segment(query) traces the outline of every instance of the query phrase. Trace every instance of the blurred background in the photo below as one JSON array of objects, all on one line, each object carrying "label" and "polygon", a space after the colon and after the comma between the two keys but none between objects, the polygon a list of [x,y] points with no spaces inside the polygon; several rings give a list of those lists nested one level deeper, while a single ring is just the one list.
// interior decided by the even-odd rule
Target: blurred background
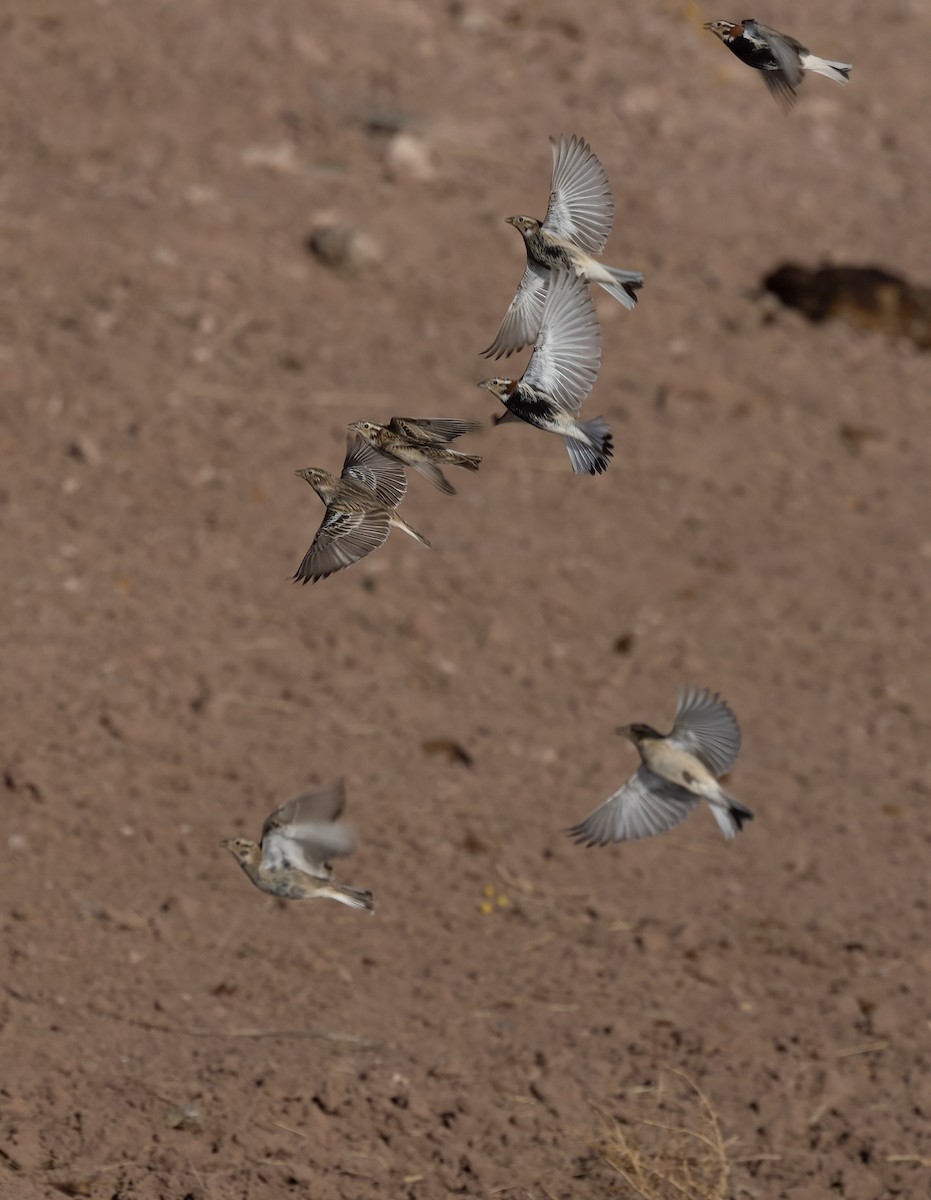
[{"label": "blurred background", "polygon": [[[675,1170],[693,1170],[693,1195],[864,1199],[928,1194],[931,1016],[928,603],[931,556],[928,372],[931,10],[922,3],[763,4],[753,15],[854,68],[849,88],[810,75],[791,117],[701,23],[744,15],[689,3],[295,0],[49,2],[10,7],[0,19],[3,47],[0,233],[3,831],[0,841],[0,1189],[5,1197],[409,1197],[594,1198],[675,1194]],[[587,137],[614,186],[617,219],[604,259],[647,276],[634,313],[599,292],[604,367],[584,414],[609,419],[617,451],[605,477],[574,477],[561,442],[520,424],[491,429],[495,401],[475,383],[525,360],[482,361],[523,269],[524,250],[506,215],[545,213],[551,165],[548,137]],[[488,419],[461,447],[484,458],[480,474],[451,473],[459,495],[443,497],[413,477],[402,512],[435,549],[396,535],[364,562],[312,587],[289,584],[324,511],[295,468],[341,466],[347,421],[400,415]],[[741,720],[745,748],[727,786],[758,818],[727,845],[705,811],[653,841],[584,851],[564,834],[631,774],[637,757],[613,729],[635,719],[667,729],[682,682],[720,690]],[[374,917],[332,904],[286,905],[254,891],[218,841],[259,834],[264,816],[302,786],[345,776],[361,847],[337,878],[376,893]],[[906,282],[841,291],[823,323],[783,306],[762,281],[783,264],[879,267]],[[704,1132],[705,1140],[659,1135],[649,1120]]]}]

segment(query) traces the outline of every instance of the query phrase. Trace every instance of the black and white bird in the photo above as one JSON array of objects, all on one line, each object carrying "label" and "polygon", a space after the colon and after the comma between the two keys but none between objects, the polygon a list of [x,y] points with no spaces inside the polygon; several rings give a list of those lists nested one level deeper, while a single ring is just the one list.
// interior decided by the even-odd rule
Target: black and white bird
[{"label": "black and white bird", "polygon": [[585,280],[573,274],[561,272],[554,276],[547,289],[540,324],[531,357],[520,380],[500,377],[485,380],[478,384],[499,398],[508,411],[496,419],[496,423],[520,419],[540,429],[558,434],[564,438],[574,473],[594,475],[605,471],[613,451],[612,433],[602,416],[582,422],[575,417],[596,381],[601,359],[600,330]]},{"label": "black and white bird", "polygon": [[636,290],[643,285],[643,274],[606,266],[593,256],[602,253],[613,225],[614,203],[605,170],[587,142],[577,136],[563,137],[558,142],[550,138],[553,166],[549,204],[544,221],[523,215],[505,218],[523,235],[528,263],[515,295],[491,345],[482,353],[486,357],[500,358],[531,344],[539,331],[547,286],[554,272],[567,271],[599,284],[627,308],[633,308],[637,301]]},{"label": "black and white bird", "polygon": [[819,73],[842,84],[847,84],[852,64],[824,59],[813,54],[795,38],[781,33],[753,19],[745,19],[739,22],[719,20],[706,23],[704,28],[714,33],[742,62],[763,72],[764,81],[784,110],[790,109],[796,100],[796,93],[806,71]]},{"label": "black and white bird", "polygon": [[372,892],[334,883],[330,859],[351,854],[356,849],[356,834],[350,826],[339,820],[345,807],[345,789],[343,781],[329,787],[302,793],[271,814],[264,823],[259,845],[241,836],[219,843],[231,853],[255,886],[266,893],[285,899],[329,898],[355,908],[373,911],[374,903]]},{"label": "black and white bird", "polygon": [[703,798],[707,801],[724,838],[731,839],[754,814],[725,791],[718,781],[735,763],[741,747],[741,732],[729,705],[707,689],[684,688],[680,691],[672,732],[665,736],[646,724],[625,725],[616,731],[636,745],[642,763],[632,777],[595,811],[568,832],[577,842],[592,846],[643,838],[664,832],[682,821]]}]

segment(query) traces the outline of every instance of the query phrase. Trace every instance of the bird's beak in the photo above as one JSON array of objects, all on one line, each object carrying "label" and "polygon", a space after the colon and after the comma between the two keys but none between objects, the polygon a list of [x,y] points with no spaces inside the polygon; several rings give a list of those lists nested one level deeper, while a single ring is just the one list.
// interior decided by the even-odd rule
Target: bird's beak
[{"label": "bird's beak", "polygon": [[630,725],[624,725],[616,728],[616,734],[626,738],[631,741],[635,741]]},{"label": "bird's beak", "polygon": [[714,31],[714,22],[708,22],[703,25],[703,29],[709,31]]},{"label": "bird's beak", "polygon": [[231,843],[229,839],[225,839],[218,843],[218,847],[221,848],[228,849]]},{"label": "bird's beak", "polygon": [[489,389],[489,380],[483,380],[478,383],[477,387],[484,389]]},{"label": "bird's beak", "polygon": [[505,222],[512,225],[516,225],[518,217],[514,216],[510,216],[505,218]]}]

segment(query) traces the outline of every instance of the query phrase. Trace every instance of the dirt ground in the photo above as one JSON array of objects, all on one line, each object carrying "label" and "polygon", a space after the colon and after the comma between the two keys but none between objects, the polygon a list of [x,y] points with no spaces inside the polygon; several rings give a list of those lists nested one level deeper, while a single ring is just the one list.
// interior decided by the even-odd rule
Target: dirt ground
[{"label": "dirt ground", "polygon": [[[833,322],[816,326],[759,294],[760,279],[783,262],[871,264],[931,283],[930,9],[923,3],[760,4],[755,15],[856,66],[848,89],[812,76],[790,118],[700,21],[742,15],[686,3],[157,0],[35,0],[3,14],[0,302],[3,836],[0,840],[0,1195],[11,1200],[67,1194],[119,1200],[231,1200],[235,1198],[593,1200],[635,1194],[590,1147],[612,1115],[637,1139],[668,1125],[703,1119],[694,1081],[716,1114],[731,1175],[700,1194],[794,1200],[926,1197],[931,1183],[931,836],[929,359],[910,345]],[[400,414],[490,418],[497,403],[475,383],[496,371],[481,359],[521,273],[523,250],[505,215],[545,210],[551,133],[582,133],[605,162],[619,210],[605,259],[648,277],[635,313],[599,294],[604,366],[585,413],[613,424],[617,453],[605,477],[574,477],[559,441],[522,425],[485,430],[461,445],[485,459],[447,498],[414,477],[402,512],[435,545],[431,553],[397,533],[364,563],[312,587],[289,584],[324,510],[294,468],[341,465],[347,421]],[[729,845],[703,810],[669,835],[626,846],[584,851],[563,833],[627,778],[637,757],[613,729],[631,719],[666,727],[683,681],[722,691],[742,722],[745,748],[728,786],[758,818]],[[376,894],[374,917],[330,903],[284,905],[254,890],[218,841],[258,833],[266,813],[300,787],[344,776],[362,844],[337,877]],[[350,223],[381,253],[354,275],[319,263],[306,249],[311,231],[332,218]]]}]

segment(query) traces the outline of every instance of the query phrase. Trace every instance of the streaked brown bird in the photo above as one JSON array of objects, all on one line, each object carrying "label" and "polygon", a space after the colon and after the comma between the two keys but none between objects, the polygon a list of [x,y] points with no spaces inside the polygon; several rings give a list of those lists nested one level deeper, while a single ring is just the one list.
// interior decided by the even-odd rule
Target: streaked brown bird
[{"label": "streaked brown bird", "polygon": [[546,292],[553,272],[567,271],[598,284],[628,309],[637,305],[636,292],[644,283],[642,274],[605,265],[593,257],[603,252],[614,221],[614,203],[605,170],[587,142],[577,136],[565,137],[550,139],[553,167],[549,205],[543,222],[524,214],[505,218],[523,235],[528,263],[515,295],[491,345],[481,353],[486,357],[500,358],[533,343],[539,331]]},{"label": "streaked brown bird", "polygon": [[798,89],[806,72],[819,73],[841,84],[848,83],[852,64],[824,59],[813,54],[795,38],[781,33],[753,19],[745,19],[739,22],[720,20],[705,23],[704,28],[713,33],[744,63],[763,72],[764,81],[779,104],[786,112],[795,104]]},{"label": "streaked brown bird", "polygon": [[406,491],[406,478],[402,465],[382,455],[356,434],[350,433],[347,442],[347,453],[339,479],[320,468],[301,469],[294,472],[312,486],[326,506],[326,513],[311,545],[293,578],[294,582],[316,581],[353,564],[384,544],[392,527],[399,528],[426,547],[431,544],[404,520],[396,510]]},{"label": "streaked brown bird", "polygon": [[356,836],[352,827],[338,820],[345,809],[345,785],[340,781],[328,787],[301,793],[269,816],[263,826],[260,845],[241,837],[224,840],[220,845],[231,853],[254,885],[262,891],[284,899],[329,898],[352,907],[373,911],[374,903],[372,892],[334,883],[330,859],[350,855],[356,849]]},{"label": "streaked brown bird", "polygon": [[382,454],[415,470],[446,494],[455,494],[456,488],[445,478],[441,466],[459,466],[473,472],[478,471],[482,457],[462,453],[450,448],[448,443],[458,437],[481,427],[481,422],[437,419],[393,417],[386,426],[367,421],[352,422],[348,427]]},{"label": "streaked brown bird", "polygon": [[730,840],[754,814],[726,792],[717,779],[731,769],[738,756],[741,744],[740,728],[727,703],[706,689],[684,688],[680,691],[672,732],[665,736],[646,724],[623,725],[616,731],[637,746],[642,764],[630,779],[595,811],[568,832],[578,842],[591,846],[638,839],[664,832],[681,822],[704,797],[724,837]]}]

